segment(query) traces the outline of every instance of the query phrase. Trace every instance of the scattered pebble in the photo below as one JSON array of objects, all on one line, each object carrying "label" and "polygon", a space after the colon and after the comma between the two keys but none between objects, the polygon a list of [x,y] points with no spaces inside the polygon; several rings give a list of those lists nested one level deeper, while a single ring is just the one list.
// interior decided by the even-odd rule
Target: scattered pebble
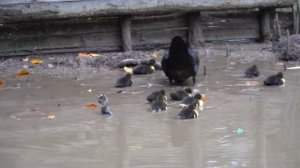
[{"label": "scattered pebble", "polygon": [[49,63],[48,66],[48,68],[53,69],[55,66],[54,65]]},{"label": "scattered pebble", "polygon": [[90,88],[91,89],[87,90],[87,92],[92,93],[92,89]]},{"label": "scattered pebble", "polygon": [[27,57],[21,60],[24,62],[28,62],[29,60],[29,58]]},{"label": "scattered pebble", "polygon": [[21,66],[25,69],[27,69],[31,66],[26,65]]}]

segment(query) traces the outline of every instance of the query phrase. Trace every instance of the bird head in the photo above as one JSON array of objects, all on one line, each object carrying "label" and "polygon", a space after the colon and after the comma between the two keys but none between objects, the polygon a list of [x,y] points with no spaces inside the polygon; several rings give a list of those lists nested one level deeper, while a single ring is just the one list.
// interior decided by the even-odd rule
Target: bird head
[{"label": "bird head", "polygon": [[125,78],[131,79],[132,74],[130,73],[126,73]]},{"label": "bird head", "polygon": [[188,87],[189,88],[185,88],[184,91],[189,94],[192,94],[192,89]]},{"label": "bird head", "polygon": [[282,72],[278,72],[276,76],[282,79],[283,77],[283,73]]},{"label": "bird head", "polygon": [[160,90],[160,92],[162,95],[166,95],[165,90],[161,89],[163,90]]},{"label": "bird head", "polygon": [[102,94],[99,96],[97,96],[98,100],[98,104],[99,103],[103,105],[106,105],[108,102],[108,97],[107,99],[106,95]]},{"label": "bird head", "polygon": [[194,99],[195,98],[200,101],[201,100],[204,104],[206,101],[206,96],[204,95],[202,95],[198,93],[194,95]]}]

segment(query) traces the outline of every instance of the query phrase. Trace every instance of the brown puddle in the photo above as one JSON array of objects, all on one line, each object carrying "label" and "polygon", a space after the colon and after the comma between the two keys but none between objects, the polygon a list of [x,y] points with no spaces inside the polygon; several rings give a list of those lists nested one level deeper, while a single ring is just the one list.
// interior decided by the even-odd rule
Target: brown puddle
[{"label": "brown puddle", "polygon": [[[146,102],[145,97],[152,92],[164,88],[169,93],[174,90],[185,86],[170,86],[162,71],[156,71],[154,75],[133,76],[133,87],[123,89],[113,88],[116,78],[121,76],[123,72],[107,72],[80,80],[51,78],[46,76],[31,76],[19,78],[7,76],[5,85],[0,92],[0,159],[1,167],[30,167],[34,168],[49,167],[70,167],[75,168],[90,167],[130,168],[155,167],[159,168],[166,167],[178,168],[189,167],[215,167],[219,168],[230,167],[273,167],[299,167],[300,146],[296,144],[300,139],[299,103],[300,95],[300,79],[299,70],[284,71],[286,82],[285,86],[265,88],[260,85],[267,76],[283,70],[281,65],[276,65],[276,61],[264,56],[261,52],[249,50],[234,52],[227,59],[220,50],[207,49],[209,54],[201,57],[201,64],[196,86],[192,89],[198,90],[207,96],[207,104],[197,120],[176,120],[176,114],[180,111],[179,102],[168,101],[168,111],[159,113],[152,113],[148,110],[150,106]],[[109,99],[110,107],[114,113],[113,117],[109,118],[100,114],[100,108],[96,96],[102,93],[106,94]],[[256,63],[262,75],[256,79],[244,79],[242,75],[246,67]],[[99,106],[95,110],[85,108],[86,102],[95,103]],[[207,76],[203,75],[203,64],[207,65]],[[236,132],[239,127],[244,131],[241,135]],[[47,119],[47,115],[56,115],[52,120]],[[191,85],[191,80],[186,84]],[[120,89],[122,93],[116,93]],[[91,93],[86,90],[92,89]]]}]

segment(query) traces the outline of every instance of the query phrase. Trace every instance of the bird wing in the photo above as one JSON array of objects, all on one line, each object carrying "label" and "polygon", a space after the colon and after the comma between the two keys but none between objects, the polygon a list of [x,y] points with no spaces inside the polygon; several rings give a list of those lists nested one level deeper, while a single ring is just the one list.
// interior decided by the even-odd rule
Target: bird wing
[{"label": "bird wing", "polygon": [[274,81],[276,80],[276,76],[272,75],[274,76],[269,76],[268,78],[264,80],[264,84],[267,85],[274,85],[275,82]]},{"label": "bird wing", "polygon": [[169,52],[166,52],[163,57],[162,59],[161,66],[162,64],[162,68],[165,72],[167,65],[166,67],[166,62],[169,57]]}]

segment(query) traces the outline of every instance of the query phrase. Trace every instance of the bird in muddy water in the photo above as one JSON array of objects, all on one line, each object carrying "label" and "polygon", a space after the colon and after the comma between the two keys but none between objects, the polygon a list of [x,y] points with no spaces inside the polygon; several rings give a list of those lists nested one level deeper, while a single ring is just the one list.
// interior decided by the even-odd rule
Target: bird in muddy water
[{"label": "bird in muddy water", "polygon": [[131,75],[132,76],[130,73],[126,73],[125,76],[122,77],[117,80],[115,86],[116,88],[127,87],[132,86],[132,82],[133,83],[131,79]]},{"label": "bird in muddy water", "polygon": [[272,75],[265,79],[264,82],[264,86],[279,86],[285,84],[285,79],[283,78],[283,74],[282,72],[278,72],[276,75]]},{"label": "bird in muddy water", "polygon": [[[146,60],[142,60],[141,63],[143,65],[149,65],[149,64],[153,65],[155,70],[162,70],[161,63],[152,58],[153,59]],[[152,60],[154,60],[154,65],[152,61]]]},{"label": "bird in muddy water", "polygon": [[133,69],[133,74],[136,75],[150,74],[154,72],[155,68],[154,66],[155,64],[155,60],[153,59],[151,59],[147,62],[149,63],[139,65]]},{"label": "bird in muddy water", "polygon": [[246,69],[244,74],[246,78],[258,77],[259,75],[259,71],[256,65],[255,64],[250,67]]},{"label": "bird in muddy water", "polygon": [[154,101],[151,102],[151,111],[154,112],[159,112],[167,110],[167,103],[165,97],[165,95],[161,94],[159,94]]},{"label": "bird in muddy water", "polygon": [[107,99],[106,95],[102,94],[96,98],[98,98],[98,103],[100,103],[102,105],[101,110],[102,114],[105,115],[113,116],[113,114],[109,107],[108,106],[108,97]]},{"label": "bird in muddy water", "polygon": [[175,101],[180,101],[186,98],[187,97],[191,97],[192,91],[192,89],[188,87],[188,88],[183,89],[185,90],[180,89],[175,91],[176,92],[171,92],[170,95],[171,99]]},{"label": "bird in muddy water", "polygon": [[190,104],[186,107],[181,110],[180,113],[177,114],[177,117],[181,119],[189,119],[196,118],[200,115],[199,114],[197,110],[197,103],[195,102],[191,104]]},{"label": "bird in muddy water", "polygon": [[165,90],[159,90],[161,91],[156,91],[147,96],[147,98],[146,98],[149,103],[150,101],[150,103],[155,100],[161,95],[162,95],[162,96],[166,102],[167,100],[166,94]]},{"label": "bird in muddy water", "polygon": [[163,71],[168,78],[171,85],[175,80],[175,82],[180,84],[187,80],[188,78],[192,77],[194,85],[196,82],[196,76],[198,71],[199,63],[198,53],[194,50],[190,48],[187,47],[187,45],[180,36],[177,36],[172,39],[171,44],[169,50],[163,57],[161,62]]},{"label": "bird in muddy water", "polygon": [[196,103],[197,105],[197,107],[199,111],[203,111],[204,103],[205,101],[206,103],[206,99],[205,96],[200,94],[201,93],[197,93],[192,97],[188,97],[183,100],[180,104],[179,106],[182,107],[186,107],[191,104]]}]

